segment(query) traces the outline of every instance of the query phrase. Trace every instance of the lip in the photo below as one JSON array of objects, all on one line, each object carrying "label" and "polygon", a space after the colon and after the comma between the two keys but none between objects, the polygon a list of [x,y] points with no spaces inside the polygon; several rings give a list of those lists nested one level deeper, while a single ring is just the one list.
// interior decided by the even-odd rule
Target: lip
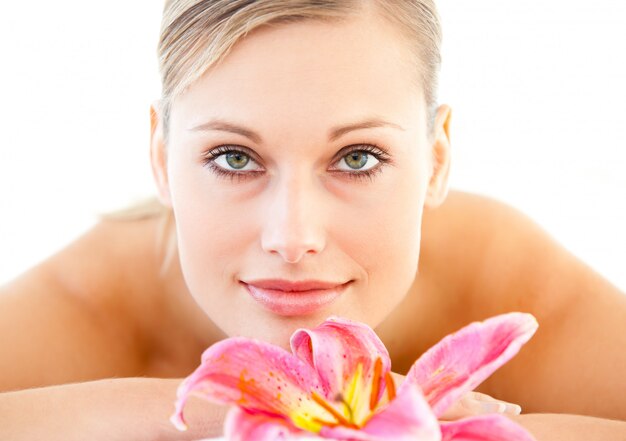
[{"label": "lip", "polygon": [[344,282],[332,282],[317,280],[313,280],[291,281],[283,279],[260,279],[256,280],[250,280],[244,283],[263,289],[285,291],[289,292],[315,290],[333,289],[334,288],[344,284]]},{"label": "lip", "polygon": [[350,282],[341,284],[319,281],[306,281],[294,282],[283,280],[258,280],[247,282],[241,282],[253,299],[260,303],[262,307],[278,315],[291,316],[311,314],[335,301],[346,289]]}]

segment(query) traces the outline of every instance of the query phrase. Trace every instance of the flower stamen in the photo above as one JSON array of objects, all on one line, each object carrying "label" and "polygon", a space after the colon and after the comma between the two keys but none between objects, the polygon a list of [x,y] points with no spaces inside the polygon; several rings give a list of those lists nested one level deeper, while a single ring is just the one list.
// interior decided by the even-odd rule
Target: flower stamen
[{"label": "flower stamen", "polygon": [[321,425],[333,428],[338,426],[341,425],[337,422],[335,422],[327,421],[313,416],[312,421]]},{"label": "flower stamen", "polygon": [[343,404],[348,414],[349,420],[352,423],[354,423],[354,416],[353,411],[350,405],[346,399],[345,399],[341,393],[340,393],[335,397],[335,401],[337,401]]},{"label": "flower stamen", "polygon": [[311,395],[312,399],[332,415],[337,421],[341,425],[353,428],[359,428],[355,424],[350,422],[329,403],[325,399],[319,395],[313,390]]},{"label": "flower stamen", "polygon": [[372,383],[372,388],[370,396],[369,406],[370,412],[374,409],[378,401],[378,396],[380,388],[380,381],[382,369],[382,361],[380,357],[377,357],[375,361],[374,367],[374,371]]},{"label": "flower stamen", "polygon": [[396,394],[396,389],[395,384],[393,378],[389,372],[388,371],[385,375],[387,393],[388,397],[388,401],[390,402],[395,398]]}]

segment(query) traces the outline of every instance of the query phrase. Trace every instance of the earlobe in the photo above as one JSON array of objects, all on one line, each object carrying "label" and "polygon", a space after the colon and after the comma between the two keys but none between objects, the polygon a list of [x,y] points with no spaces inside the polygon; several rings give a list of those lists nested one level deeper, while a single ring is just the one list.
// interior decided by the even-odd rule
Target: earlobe
[{"label": "earlobe", "polygon": [[425,203],[425,207],[434,208],[442,204],[447,196],[449,188],[449,172],[451,159],[450,156],[450,132],[451,110],[449,106],[445,105],[441,105],[438,109],[433,129],[434,135],[431,151],[432,159],[432,172],[428,187]]},{"label": "earlobe", "polygon": [[161,203],[168,207],[172,208],[167,171],[167,152],[164,140],[162,119],[160,111],[160,103],[157,101],[151,105],[150,110],[151,133],[150,144],[150,156],[152,172],[157,186],[158,196]]}]

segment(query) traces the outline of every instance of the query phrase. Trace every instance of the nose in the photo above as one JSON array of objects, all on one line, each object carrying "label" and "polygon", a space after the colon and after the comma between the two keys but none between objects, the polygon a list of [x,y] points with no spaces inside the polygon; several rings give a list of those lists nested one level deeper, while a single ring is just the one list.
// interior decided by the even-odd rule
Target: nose
[{"label": "nose", "polygon": [[325,215],[324,207],[315,201],[319,196],[311,179],[304,173],[295,172],[278,183],[272,190],[265,217],[261,240],[263,250],[269,253],[280,255],[287,263],[297,263],[307,254],[312,255],[320,253],[324,249],[326,240],[323,225],[323,219]]}]

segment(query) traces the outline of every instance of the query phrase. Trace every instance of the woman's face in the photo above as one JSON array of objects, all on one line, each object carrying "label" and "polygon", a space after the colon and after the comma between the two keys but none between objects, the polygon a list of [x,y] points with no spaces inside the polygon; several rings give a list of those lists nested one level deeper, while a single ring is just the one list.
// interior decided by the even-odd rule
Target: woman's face
[{"label": "woman's face", "polygon": [[[449,111],[440,111],[432,140],[429,136],[423,93],[415,84],[416,73],[407,44],[382,18],[365,15],[342,23],[306,22],[258,29],[236,45],[223,62],[209,71],[173,102],[166,158],[162,164],[157,158],[164,153],[162,141],[153,136],[153,161],[162,199],[172,206],[175,215],[181,267],[186,284],[198,304],[226,334],[260,338],[287,348],[291,333],[298,327],[313,327],[330,315],[339,315],[377,326],[407,294],[417,274],[423,204],[437,205],[445,196],[445,176],[447,172],[447,135],[443,129]],[[295,314],[268,310],[251,296],[243,283],[258,279],[319,280],[347,284],[338,299],[312,312]]]}]

